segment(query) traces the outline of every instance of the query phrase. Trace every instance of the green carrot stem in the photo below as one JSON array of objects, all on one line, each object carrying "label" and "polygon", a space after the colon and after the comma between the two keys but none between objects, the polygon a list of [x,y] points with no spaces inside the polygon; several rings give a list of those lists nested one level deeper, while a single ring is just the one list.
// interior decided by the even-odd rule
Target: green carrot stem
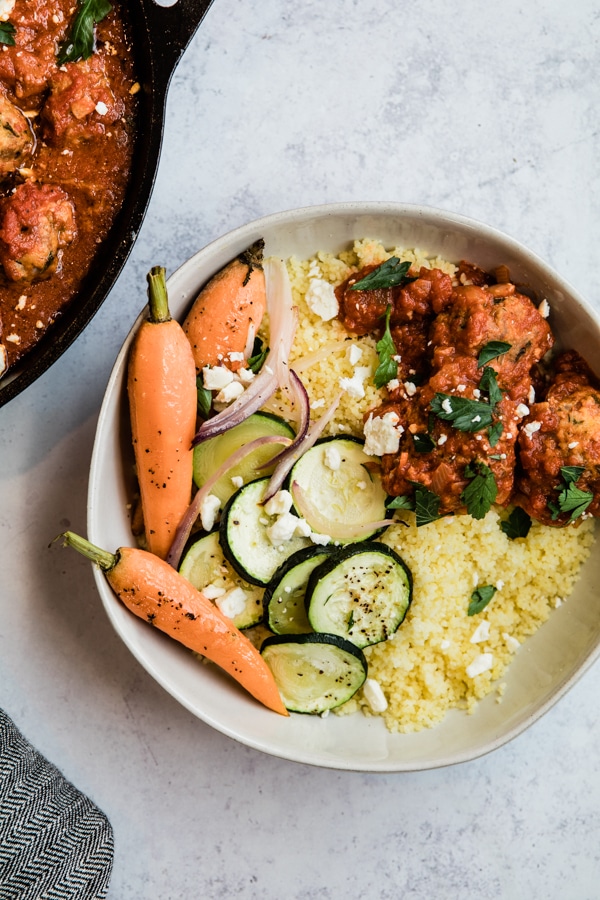
[{"label": "green carrot stem", "polygon": [[117,556],[96,546],[84,538],[71,531],[66,531],[61,536],[65,545],[72,547],[87,558],[94,562],[104,571],[108,571],[114,567],[117,561]]},{"label": "green carrot stem", "polygon": [[170,321],[171,317],[168,304],[168,296],[166,282],[166,271],[164,267],[158,266],[154,266],[147,275],[148,286],[149,308],[149,321],[157,324]]}]

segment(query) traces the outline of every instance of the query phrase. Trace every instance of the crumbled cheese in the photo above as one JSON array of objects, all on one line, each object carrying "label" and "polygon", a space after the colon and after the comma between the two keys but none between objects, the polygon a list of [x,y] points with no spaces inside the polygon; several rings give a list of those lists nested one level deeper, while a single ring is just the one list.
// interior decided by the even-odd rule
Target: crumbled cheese
[{"label": "crumbled cheese", "polygon": [[451,644],[451,642],[447,639],[443,639],[440,645],[440,649],[444,651],[450,648]]},{"label": "crumbled cheese", "polygon": [[244,482],[242,476],[236,475],[238,476],[232,476],[231,478],[231,482],[233,486],[237,489],[241,488],[242,487]]},{"label": "crumbled cheese", "polygon": [[211,600],[215,600],[220,597],[221,597],[226,593],[226,589],[213,583],[211,583],[202,588],[202,592],[204,596]]},{"label": "crumbled cheese", "polygon": [[573,441],[568,444],[568,449],[572,449],[576,448],[579,444],[579,441]]},{"label": "crumbled cheese", "polygon": [[464,392],[466,389],[466,385],[464,384],[461,384],[457,385],[457,391],[460,392]]},{"label": "crumbled cheese", "polygon": [[451,403],[450,398],[445,398],[442,402],[441,406],[444,411],[449,414],[453,413],[453,409]]},{"label": "crumbled cheese", "polygon": [[479,399],[481,396],[481,392],[479,389],[475,388],[473,391],[473,395],[475,399]]},{"label": "crumbled cheese", "polygon": [[348,359],[352,366],[355,366],[361,358],[363,354],[363,351],[361,347],[354,343],[352,343],[347,351]]},{"label": "crumbled cheese", "polygon": [[313,544],[322,545],[326,545],[330,543],[332,539],[329,535],[312,532],[310,534],[310,539]]},{"label": "crumbled cheese", "polygon": [[236,375],[243,384],[249,384],[256,377],[254,372],[248,368],[242,368],[237,371]]},{"label": "crumbled cheese", "polygon": [[244,361],[245,357],[243,352],[239,351],[230,351],[228,355],[228,359],[232,362]]},{"label": "crumbled cheese", "polygon": [[26,304],[27,299],[26,295],[21,295],[18,299],[18,301],[15,307],[15,310],[20,311],[24,309]]},{"label": "crumbled cheese", "polygon": [[544,318],[548,318],[550,311],[550,307],[548,301],[545,299],[543,299],[540,304],[538,308],[539,314]]},{"label": "crumbled cheese", "polygon": [[204,531],[211,531],[215,523],[217,515],[221,507],[221,500],[215,495],[210,493],[202,500],[200,511],[200,517]]},{"label": "crumbled cheese", "polygon": [[325,449],[324,458],[325,466],[334,471],[338,470],[341,465],[341,454],[335,444],[327,444]]},{"label": "crumbled cheese", "polygon": [[501,634],[505,641],[508,648],[514,651],[520,647],[520,642],[516,638],[505,632]]},{"label": "crumbled cheese", "polygon": [[348,393],[350,397],[357,399],[361,399],[365,396],[364,383],[365,379],[371,374],[371,367],[359,367],[355,368],[352,378],[342,377],[339,380],[340,387]]},{"label": "crumbled cheese", "polygon": [[411,397],[415,395],[417,389],[415,384],[409,380],[404,383],[404,388],[406,392],[407,396]]},{"label": "crumbled cheese", "polygon": [[532,422],[528,423],[524,426],[523,430],[530,439],[534,433],[538,431],[541,427],[541,422],[537,421]]},{"label": "crumbled cheese", "polygon": [[493,665],[493,654],[488,652],[479,654],[471,664],[466,669],[466,673],[468,677],[473,678],[491,669]]},{"label": "crumbled cheese", "polygon": [[108,106],[102,101],[98,101],[95,106],[95,110],[99,115],[103,116],[108,113]]},{"label": "crumbled cheese", "polygon": [[21,337],[18,335],[14,333],[7,335],[6,340],[7,341],[11,343],[18,344],[21,342]]},{"label": "crumbled cheese", "polygon": [[244,387],[239,381],[233,381],[220,390],[214,399],[218,403],[229,404],[238,398],[244,391]]},{"label": "crumbled cheese", "polygon": [[324,321],[328,321],[334,318],[338,313],[339,308],[333,285],[326,281],[320,278],[314,278],[310,280],[305,297],[306,302],[312,312]]},{"label": "crumbled cheese", "polygon": [[207,366],[202,369],[203,383],[204,387],[208,390],[221,390],[233,381],[233,374],[230,370],[223,366],[217,366],[211,367]]},{"label": "crumbled cheese", "polygon": [[396,390],[399,386],[400,382],[397,378],[393,379],[386,384],[386,387],[388,391],[392,391]]},{"label": "crumbled cheese", "polygon": [[489,638],[490,624],[488,620],[482,620],[472,635],[470,639],[470,643],[480,643],[487,640]]},{"label": "crumbled cheese", "polygon": [[479,415],[475,415],[471,420],[471,422],[476,423],[480,422],[481,420],[481,416]]},{"label": "crumbled cheese", "polygon": [[264,504],[264,511],[270,516],[281,515],[290,511],[293,504],[293,499],[291,493],[287,490],[284,489],[279,491]]},{"label": "crumbled cheese", "polygon": [[516,413],[518,417],[522,418],[528,415],[530,411],[528,407],[523,403],[519,403],[516,409]]},{"label": "crumbled cheese", "polygon": [[17,0],[0,0],[0,21],[7,21],[14,9]]},{"label": "crumbled cheese", "polygon": [[272,545],[278,547],[282,544],[290,540],[294,537],[298,523],[298,517],[289,512],[285,512],[276,518],[274,523],[266,528],[266,533]]},{"label": "crumbled cheese", "polygon": [[311,405],[311,409],[317,409],[322,408],[325,404],[325,400],[326,399],[322,398],[311,402],[310,407]]},{"label": "crumbled cheese", "polygon": [[223,596],[216,599],[216,604],[222,613],[232,619],[244,611],[247,600],[247,593],[239,586],[227,591]]},{"label": "crumbled cheese", "polygon": [[496,589],[499,591],[503,588],[505,583],[502,579],[498,579],[495,584]]},{"label": "crumbled cheese", "polygon": [[309,524],[306,520],[302,518],[298,518],[295,530],[294,536],[301,537],[311,537],[311,528]]},{"label": "crumbled cheese", "polygon": [[399,423],[399,416],[391,410],[380,417],[374,417],[371,412],[364,426],[365,442],[363,449],[367,455],[380,456],[387,453],[397,453],[399,446],[400,436],[404,429]]},{"label": "crumbled cheese", "polygon": [[535,389],[533,385],[530,385],[530,386],[528,394],[528,401],[531,406],[535,403]]},{"label": "crumbled cheese", "polygon": [[441,446],[442,445],[447,441],[447,435],[443,434],[437,439],[437,444]]},{"label": "crumbled cheese", "polygon": [[42,320],[40,319],[38,319],[35,324],[36,329],[42,329],[44,328],[44,324]]},{"label": "crumbled cheese", "polygon": [[377,680],[368,677],[363,684],[363,694],[372,711],[378,713],[384,712],[388,706],[386,698],[380,684]]}]

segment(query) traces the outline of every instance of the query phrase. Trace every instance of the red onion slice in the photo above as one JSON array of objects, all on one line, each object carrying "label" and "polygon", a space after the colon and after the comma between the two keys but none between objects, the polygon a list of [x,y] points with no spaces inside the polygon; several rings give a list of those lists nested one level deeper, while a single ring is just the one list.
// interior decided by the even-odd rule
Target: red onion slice
[{"label": "red onion slice", "polygon": [[271,460],[258,468],[265,468],[273,464],[277,465],[285,458],[287,458],[304,439],[307,433],[310,421],[310,403],[307,391],[302,382],[294,370],[290,370],[290,384],[294,398],[294,405],[297,406],[299,413],[299,419],[296,436],[291,444],[279,453]]},{"label": "red onion slice", "polygon": [[276,467],[267,486],[263,503],[268,501],[281,487],[287,475],[296,461],[305,452],[313,446],[333,417],[344,392],[340,391],[320,418],[310,426],[301,442],[294,442],[295,446],[290,447],[279,456],[279,462]]},{"label": "red onion slice", "polygon": [[333,540],[346,541],[359,540],[363,537],[390,525],[394,523],[392,519],[386,519],[372,522],[353,525],[333,521],[320,513],[308,499],[304,491],[298,482],[294,481],[292,485],[292,493],[295,507],[300,514],[308,523],[313,531],[330,536]]},{"label": "red onion slice", "polygon": [[199,516],[203,500],[211,491],[216,482],[228,471],[255,449],[261,446],[273,443],[288,445],[292,443],[292,439],[287,437],[275,435],[268,435],[257,438],[235,451],[205,483],[197,492],[178,527],[166,560],[174,569],[178,568],[183,549],[191,533],[194,524]]}]

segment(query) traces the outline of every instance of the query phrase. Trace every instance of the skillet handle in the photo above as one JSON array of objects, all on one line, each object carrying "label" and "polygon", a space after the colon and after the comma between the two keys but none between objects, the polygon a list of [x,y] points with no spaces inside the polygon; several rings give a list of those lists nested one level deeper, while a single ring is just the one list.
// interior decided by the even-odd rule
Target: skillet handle
[{"label": "skillet handle", "polygon": [[171,6],[161,6],[153,0],[142,0],[152,60],[152,79],[154,91],[162,89],[165,94],[175,68],[214,0],[178,0]]}]

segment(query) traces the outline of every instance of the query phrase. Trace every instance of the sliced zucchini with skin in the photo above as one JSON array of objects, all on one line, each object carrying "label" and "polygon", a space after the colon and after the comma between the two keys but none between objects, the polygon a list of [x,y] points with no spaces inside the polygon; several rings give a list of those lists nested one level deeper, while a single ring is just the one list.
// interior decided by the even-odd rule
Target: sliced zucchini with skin
[{"label": "sliced zucchini with skin", "polygon": [[336,635],[314,633],[301,635],[277,635],[269,638],[262,644],[261,653],[272,672],[284,703],[289,711],[312,714],[319,714],[339,706],[348,701],[360,688],[366,679],[368,668],[366,659],[362,651],[352,643]]},{"label": "sliced zucchini with skin", "polygon": [[[223,603],[223,612],[230,616],[237,628],[244,629],[257,625],[263,619],[263,608],[262,590],[244,580],[234,571],[225,558],[220,544],[218,531],[214,531],[196,540],[190,547],[181,562],[179,572],[199,590],[203,591],[210,587],[217,590],[209,591],[209,596],[220,609]],[[240,593],[239,588],[246,594],[245,600]],[[220,596],[210,596],[218,591]]]},{"label": "sliced zucchini with skin", "polygon": [[370,541],[344,547],[314,569],[310,576],[306,594],[308,620],[315,631],[337,634],[351,641],[359,647],[365,647],[387,639],[394,634],[404,619],[412,598],[412,574],[396,551],[381,543]]},{"label": "sliced zucchini with skin", "polygon": [[[258,412],[253,414],[240,424],[217,436],[209,439],[196,446],[193,453],[193,476],[195,484],[200,487],[209,479],[234,452],[257,438],[274,435],[294,439],[294,432],[291,426],[281,418],[270,413]],[[236,490],[232,478],[242,478],[244,485],[260,476],[271,474],[272,469],[260,467],[280,452],[283,447],[276,444],[269,444],[257,448],[232,468],[216,482],[211,491],[220,499],[222,504],[226,503]]]},{"label": "sliced zucchini with skin", "polygon": [[316,567],[331,555],[332,549],[314,546],[301,549],[288,558],[277,571],[264,592],[264,615],[266,625],[276,634],[297,634],[308,633],[313,630],[307,618],[305,603],[305,594],[310,574]]},{"label": "sliced zucchini with skin", "polygon": [[[346,436],[326,438],[318,442],[304,454],[294,465],[289,476],[290,491],[297,507],[302,505],[298,493],[298,487],[306,499],[309,508],[303,509],[303,513],[313,531],[327,534],[339,543],[346,543],[366,539],[381,532],[381,528],[365,531],[363,526],[389,518],[391,513],[386,507],[386,493],[383,488],[379,475],[373,472],[373,459],[364,453],[363,442],[358,438]],[[352,534],[353,529],[357,529],[357,534]]]},{"label": "sliced zucchini with skin", "polygon": [[220,543],[226,558],[240,576],[252,584],[266,586],[282,563],[298,550],[312,545],[309,539],[304,537],[295,537],[273,545],[267,531],[275,522],[278,517],[267,515],[263,505],[263,500],[270,478],[266,477],[254,481],[242,487],[233,495],[223,511],[220,524]]}]

